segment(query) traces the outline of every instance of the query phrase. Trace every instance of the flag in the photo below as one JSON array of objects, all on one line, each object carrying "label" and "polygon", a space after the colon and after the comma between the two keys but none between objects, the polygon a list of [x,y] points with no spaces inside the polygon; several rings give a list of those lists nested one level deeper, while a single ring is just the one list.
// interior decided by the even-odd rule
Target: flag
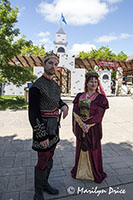
[{"label": "flag", "polygon": [[67,23],[64,16],[63,17],[63,13],[61,13],[61,19],[66,25]]}]

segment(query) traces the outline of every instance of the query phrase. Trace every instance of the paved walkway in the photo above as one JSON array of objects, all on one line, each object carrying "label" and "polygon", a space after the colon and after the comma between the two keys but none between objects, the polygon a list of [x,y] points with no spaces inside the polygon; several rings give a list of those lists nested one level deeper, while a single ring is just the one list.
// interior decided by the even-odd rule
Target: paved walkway
[{"label": "paved walkway", "polygon": [[[90,199],[95,200],[115,200],[131,200],[133,197],[133,113],[133,100],[129,97],[109,97],[110,108],[106,113],[103,122],[103,135],[102,144],[104,168],[108,176],[100,185],[89,181],[72,179],[70,172],[74,164],[75,146],[75,137],[73,136],[71,124],[71,118],[72,102],[67,100],[70,108],[69,115],[66,119],[61,122],[62,126],[60,132],[61,140],[57,147],[54,162],[54,166],[51,173],[50,180],[51,184],[56,186],[60,190],[60,194],[56,196],[49,195],[45,193],[44,194],[45,199],[76,200],[86,200]],[[36,152],[31,150],[31,143],[32,133],[31,128],[28,122],[27,111],[25,110],[20,111],[12,110],[0,111],[0,200],[32,200],[34,192],[33,183],[33,176],[34,166],[36,163]]]}]

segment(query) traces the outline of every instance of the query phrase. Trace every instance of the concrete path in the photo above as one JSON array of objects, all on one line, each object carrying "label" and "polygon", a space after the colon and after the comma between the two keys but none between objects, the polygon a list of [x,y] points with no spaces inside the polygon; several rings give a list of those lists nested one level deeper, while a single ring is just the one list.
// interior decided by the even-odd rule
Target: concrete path
[{"label": "concrete path", "polygon": [[[45,199],[76,200],[82,199],[86,200],[90,199],[95,200],[115,200],[131,200],[133,197],[133,100],[129,97],[109,97],[110,109],[107,110],[103,121],[103,136],[102,143],[103,155],[104,169],[109,176],[100,185],[89,181],[72,179],[70,172],[74,164],[75,150],[75,138],[72,132],[71,119],[72,104],[70,99],[65,98],[69,106],[69,115],[66,119],[61,121],[61,127],[60,134],[61,140],[57,147],[54,160],[54,165],[50,177],[50,184],[55,185],[60,190],[60,194],[56,196],[49,195],[45,193],[44,194]],[[31,150],[32,139],[32,131],[28,121],[27,110],[18,111],[16,110],[9,110],[5,111],[0,111],[0,200],[32,200],[34,192],[33,181],[34,166],[36,163],[36,152]]]}]

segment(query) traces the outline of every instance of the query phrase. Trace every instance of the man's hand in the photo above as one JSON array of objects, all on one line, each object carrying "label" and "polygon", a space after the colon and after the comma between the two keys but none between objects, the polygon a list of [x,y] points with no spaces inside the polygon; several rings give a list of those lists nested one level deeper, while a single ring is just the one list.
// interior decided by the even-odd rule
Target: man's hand
[{"label": "man's hand", "polygon": [[49,147],[49,139],[47,139],[39,143],[44,147],[45,149],[48,145]]},{"label": "man's hand", "polygon": [[62,106],[61,110],[63,113],[63,119],[65,119],[68,114],[68,106],[64,105],[65,106]]}]

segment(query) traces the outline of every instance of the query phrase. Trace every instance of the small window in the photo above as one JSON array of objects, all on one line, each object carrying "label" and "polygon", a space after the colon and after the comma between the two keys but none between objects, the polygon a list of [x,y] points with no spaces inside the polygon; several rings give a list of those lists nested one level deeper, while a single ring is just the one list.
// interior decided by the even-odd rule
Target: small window
[{"label": "small window", "polygon": [[109,80],[109,76],[106,74],[104,75],[103,76],[103,80]]}]

